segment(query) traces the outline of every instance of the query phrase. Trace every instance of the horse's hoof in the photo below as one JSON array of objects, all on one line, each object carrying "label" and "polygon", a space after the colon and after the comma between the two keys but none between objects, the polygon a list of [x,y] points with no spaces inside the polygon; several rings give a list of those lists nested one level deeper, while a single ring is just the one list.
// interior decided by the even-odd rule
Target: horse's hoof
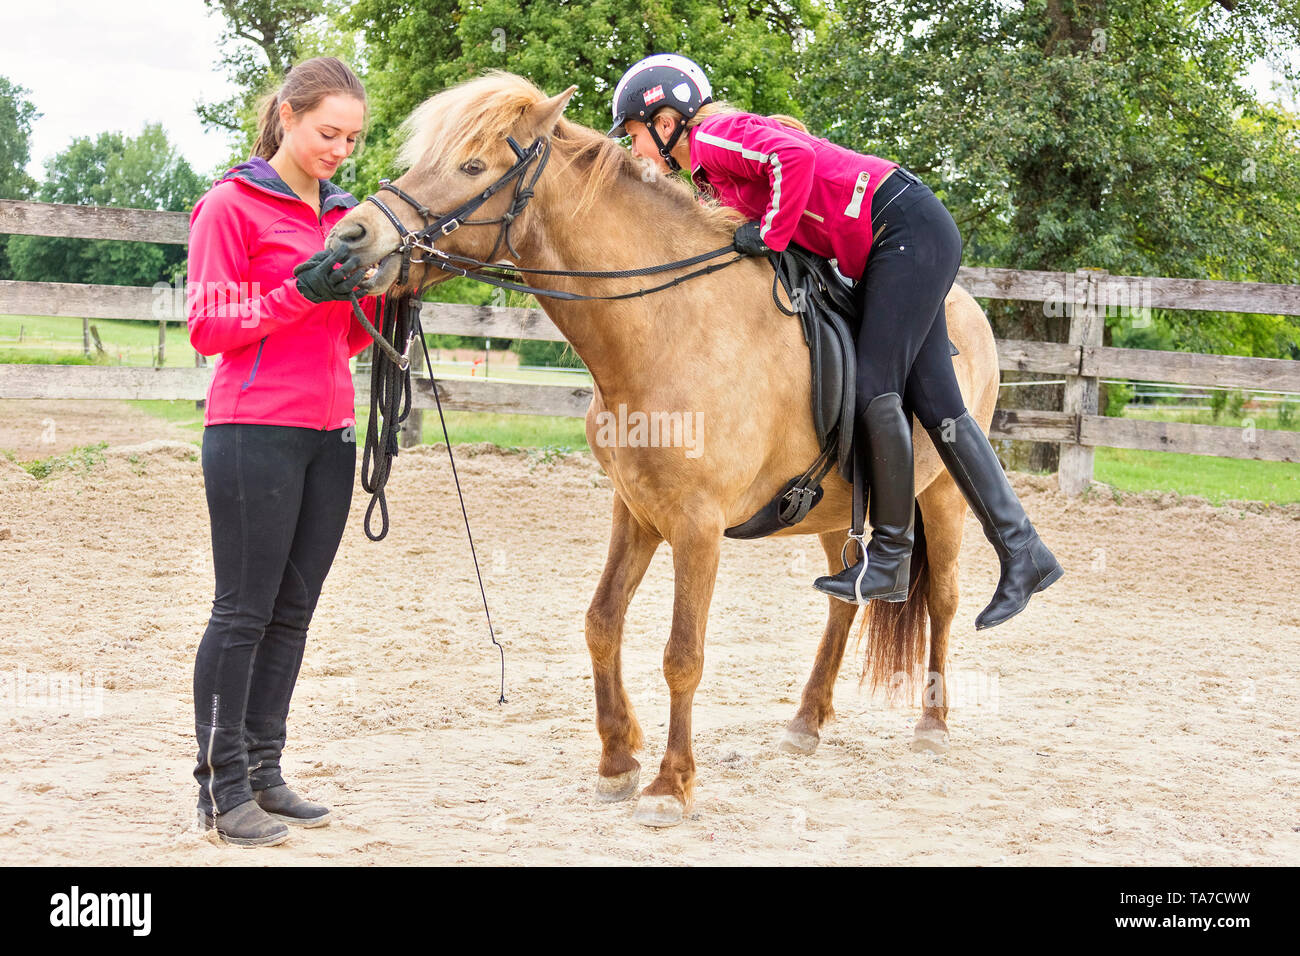
[{"label": "horse's hoof", "polygon": [[626,800],[635,794],[639,781],[639,766],[633,769],[612,777],[599,776],[596,791],[596,797],[601,802],[616,802]]},{"label": "horse's hoof", "polygon": [[947,731],[939,728],[923,729],[918,728],[915,732],[911,745],[911,749],[916,752],[930,752],[942,754],[948,752],[950,748],[949,735]]},{"label": "horse's hoof", "polygon": [[675,826],[682,822],[684,814],[682,803],[672,796],[658,796],[642,795],[638,801],[633,817],[634,821],[646,826],[659,828]]},{"label": "horse's hoof", "polygon": [[820,740],[819,735],[794,730],[787,728],[779,745],[779,751],[803,755],[811,755],[818,747]]}]

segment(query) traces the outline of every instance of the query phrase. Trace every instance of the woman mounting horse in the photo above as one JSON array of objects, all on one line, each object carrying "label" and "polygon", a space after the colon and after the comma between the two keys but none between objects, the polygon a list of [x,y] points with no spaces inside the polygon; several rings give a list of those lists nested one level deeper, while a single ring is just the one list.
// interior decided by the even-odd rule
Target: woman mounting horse
[{"label": "woman mounting horse", "polygon": [[[702,671],[706,624],[724,530],[752,516],[821,450],[812,417],[808,353],[799,321],[783,314],[771,298],[772,270],[762,258],[738,257],[726,268],[645,297],[593,302],[538,293],[541,305],[592,373],[594,388],[587,420],[588,441],[615,488],[608,558],[585,619],[601,745],[597,796],[617,801],[637,794],[643,736],[622,681],[621,646],[626,609],[660,543],[672,547],[675,597],[663,668],[671,696],[668,738],[658,774],[639,796],[635,819],[650,826],[680,823],[696,783],[690,713]],[[398,161],[408,169],[388,189],[360,205],[332,231],[327,247],[373,266],[357,290],[368,295],[400,286],[418,289],[453,274],[429,265],[455,255],[483,264],[505,253],[520,270],[558,270],[535,284],[555,292],[594,295],[635,293],[645,281],[572,276],[575,270],[631,270],[730,248],[738,224],[732,211],[702,204],[677,177],[646,176],[646,165],[607,136],[562,118],[575,87],[550,98],[520,76],[492,73],[436,94],[410,115]],[[957,604],[957,562],[967,506],[925,434],[918,432],[912,460],[925,534],[912,561],[914,583],[906,603],[872,605],[867,656],[872,683],[919,671],[926,659],[925,614],[929,616],[929,693],[913,740],[916,746],[946,747],[947,696],[943,683],[949,635]],[[927,319],[934,320],[946,291],[947,334],[961,353],[949,365],[975,428],[987,428],[998,393],[998,360],[989,324],[970,294],[955,286],[943,289]],[[820,727],[833,715],[832,690],[858,604],[832,599],[813,671],[781,746],[806,753],[817,747]],[[599,423],[617,411],[691,414],[704,425],[695,446],[603,440]],[[851,488],[838,474],[831,474],[822,500],[802,522],[778,534],[818,534],[831,571],[840,571],[840,548],[849,522]]]},{"label": "woman mounting horse", "polygon": [[1059,579],[1063,571],[1034,529],[1009,484],[985,435],[968,414],[953,372],[943,301],[959,270],[962,242],[952,217],[921,180],[894,162],[849,151],[810,134],[786,118],[756,116],[713,101],[709,82],[696,63],[676,54],[659,54],[640,61],[623,75],[613,95],[611,136],[631,135],[635,154],[655,161],[663,172],[689,169],[698,190],[754,220],[738,226],[733,241],[738,252],[753,256],[784,250],[791,241],[837,262],[840,272],[860,283],[861,320],[857,334],[856,408],[860,414],[857,448],[869,496],[871,535],[856,564],[813,585],[834,597],[860,604],[876,598],[898,603],[907,597],[913,536],[914,494],[910,412],[926,428],[998,555],[1002,567],[995,595],[976,621],[976,628],[993,627],[1020,612],[1033,594]]}]

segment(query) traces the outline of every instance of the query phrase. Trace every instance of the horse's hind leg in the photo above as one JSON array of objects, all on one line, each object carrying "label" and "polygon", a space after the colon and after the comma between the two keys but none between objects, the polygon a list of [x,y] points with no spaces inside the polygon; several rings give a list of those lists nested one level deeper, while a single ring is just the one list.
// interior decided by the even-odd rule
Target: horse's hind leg
[{"label": "horse's hind leg", "polygon": [[585,631],[592,662],[598,729],[602,743],[597,796],[602,801],[622,800],[634,795],[638,786],[640,765],[632,755],[643,746],[643,735],[627,696],[621,673],[621,648],[626,610],[662,538],[642,527],[619,497],[615,494],[611,536],[606,564],[586,616]]},{"label": "horse's hind leg", "polygon": [[701,678],[707,617],[716,579],[722,536],[722,521],[718,520],[715,527],[704,521],[688,523],[683,534],[668,537],[673,548],[675,588],[672,628],[664,656],[664,674],[670,689],[670,714],[667,746],[658,776],[645,790],[639,799],[634,817],[638,823],[657,827],[678,825],[690,808],[695,774],[692,741],[692,710],[694,694]]},{"label": "horse's hind leg", "polygon": [[[800,708],[787,726],[779,747],[784,752],[811,754],[819,744],[821,727],[834,715],[832,703],[835,681],[840,669],[851,625],[859,609],[857,605],[829,597],[829,613],[825,629],[818,648],[812,672],[803,692]],[[835,574],[842,570],[841,551],[848,531],[839,531],[818,535],[826,555],[830,573]]]},{"label": "horse's hind leg", "polygon": [[958,560],[965,526],[966,503],[950,475],[944,470],[919,497],[925,530],[929,575],[928,605],[930,624],[929,672],[923,690],[923,713],[915,728],[911,749],[946,752],[950,744],[946,720],[950,696],[946,668],[949,638],[958,603]]}]

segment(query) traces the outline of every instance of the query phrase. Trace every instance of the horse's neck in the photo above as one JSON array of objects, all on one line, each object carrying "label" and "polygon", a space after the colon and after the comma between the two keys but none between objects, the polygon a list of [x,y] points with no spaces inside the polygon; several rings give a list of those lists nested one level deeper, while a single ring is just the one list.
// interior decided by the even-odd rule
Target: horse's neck
[{"label": "horse's neck", "polygon": [[[526,250],[522,246],[520,266],[571,271],[609,271],[634,269],[671,262],[718,247],[721,243],[683,210],[632,183],[619,181],[601,194],[594,204],[575,217],[573,213],[584,185],[571,167],[547,194],[545,208],[539,208]],[[691,292],[689,283],[647,296],[616,301],[576,302],[539,296],[542,307],[582,359],[604,394],[631,387],[652,369],[680,351],[708,310],[689,307],[683,297]],[[682,273],[678,271],[624,279],[576,279],[541,275],[535,281],[539,287],[595,295],[611,295],[656,286]]]}]

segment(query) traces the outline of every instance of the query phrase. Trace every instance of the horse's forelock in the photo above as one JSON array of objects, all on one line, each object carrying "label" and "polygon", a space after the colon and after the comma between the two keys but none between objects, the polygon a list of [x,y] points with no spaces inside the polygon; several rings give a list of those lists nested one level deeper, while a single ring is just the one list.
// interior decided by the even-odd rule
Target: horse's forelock
[{"label": "horse's forelock", "polygon": [[494,70],[485,75],[457,85],[432,96],[415,109],[401,127],[403,138],[397,157],[398,163],[407,169],[418,166],[439,170],[454,168],[494,144],[504,142],[526,110],[546,97],[537,87],[522,77]]}]

